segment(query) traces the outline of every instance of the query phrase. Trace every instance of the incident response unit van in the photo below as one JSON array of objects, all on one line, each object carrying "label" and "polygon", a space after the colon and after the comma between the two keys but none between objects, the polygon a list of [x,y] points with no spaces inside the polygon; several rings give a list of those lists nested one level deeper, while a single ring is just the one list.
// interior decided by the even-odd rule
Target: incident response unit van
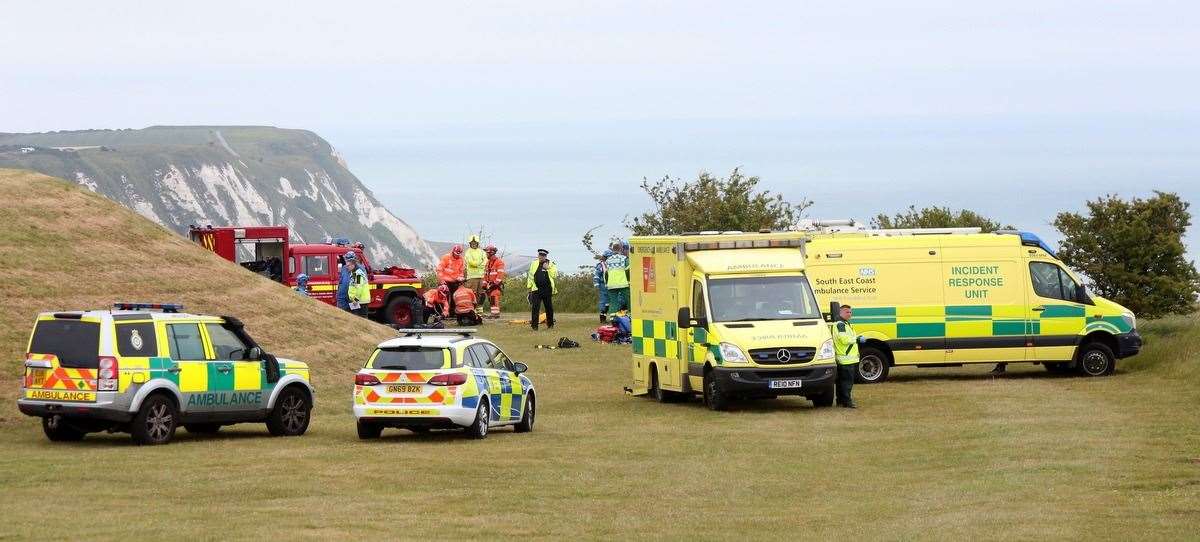
[{"label": "incident response unit van", "polygon": [[785,233],[703,233],[674,236],[631,237],[630,248],[633,395],[648,394],[661,402],[700,392],[708,408],[723,410],[731,399],[802,395],[818,406],[830,406],[834,399],[835,362],[831,335],[805,273],[804,239]]},{"label": "incident response unit van", "polygon": [[1077,276],[1035,235],[1025,232],[982,233],[975,228],[865,230],[849,226],[852,221],[835,221],[796,233],[807,241],[807,271],[823,308],[833,301],[853,306],[853,328],[868,339],[860,349],[859,382],[885,381],[891,367],[907,365],[922,367],[955,366],[972,363],[1025,362],[1040,363],[1052,372],[1076,372],[1093,377],[1113,373],[1116,360],[1137,354],[1142,344],[1132,312],[1114,302],[1089,294]]}]

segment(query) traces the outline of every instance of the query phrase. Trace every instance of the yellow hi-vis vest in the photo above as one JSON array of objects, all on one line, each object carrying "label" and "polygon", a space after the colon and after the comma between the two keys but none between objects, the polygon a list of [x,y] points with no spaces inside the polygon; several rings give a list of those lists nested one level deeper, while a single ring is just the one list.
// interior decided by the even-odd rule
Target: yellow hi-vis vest
[{"label": "yellow hi-vis vest", "polygon": [[487,259],[485,252],[481,249],[477,248],[467,248],[464,253],[464,258],[466,265],[466,279],[482,278],[484,276]]},{"label": "yellow hi-vis vest", "polygon": [[353,272],[348,290],[348,297],[351,302],[356,302],[363,305],[369,304],[371,299],[371,286],[366,273],[362,268],[358,268]]},{"label": "yellow hi-vis vest", "polygon": [[836,360],[839,365],[846,365],[858,363],[859,359],[858,335],[853,329],[848,322],[841,321],[836,323],[831,326],[831,330],[833,338]]}]

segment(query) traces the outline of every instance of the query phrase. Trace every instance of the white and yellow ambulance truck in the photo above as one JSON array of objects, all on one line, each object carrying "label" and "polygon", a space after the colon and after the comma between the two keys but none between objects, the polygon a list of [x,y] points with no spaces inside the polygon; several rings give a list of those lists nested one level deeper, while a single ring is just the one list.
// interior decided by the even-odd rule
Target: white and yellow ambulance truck
[{"label": "white and yellow ambulance truck", "polygon": [[805,272],[804,240],[791,233],[754,234],[705,232],[685,235],[634,237],[630,239],[632,343],[632,393],[667,401],[699,392],[710,409],[723,410],[734,399],[801,395],[819,406],[830,406],[834,399],[835,360],[831,335]]},{"label": "white and yellow ambulance truck", "polygon": [[1142,345],[1133,313],[1117,303],[1089,294],[1080,280],[1037,235],[1026,232],[983,233],[971,228],[939,229],[870,230],[830,227],[801,232],[800,237],[807,240],[807,270],[822,308],[832,301],[853,306],[853,328],[868,339],[860,349],[859,381],[868,383],[885,381],[891,368],[900,366],[939,367],[977,363],[1026,362],[1041,364],[1052,372],[1077,372],[1088,377],[1112,374],[1117,360],[1135,355]]}]

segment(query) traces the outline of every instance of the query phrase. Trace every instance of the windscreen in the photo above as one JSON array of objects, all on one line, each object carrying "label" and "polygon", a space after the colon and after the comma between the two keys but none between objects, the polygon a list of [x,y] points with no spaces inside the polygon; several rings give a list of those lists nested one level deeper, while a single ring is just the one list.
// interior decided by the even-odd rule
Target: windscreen
[{"label": "windscreen", "polygon": [[379,350],[372,363],[370,368],[382,370],[428,370],[446,368],[450,368],[450,357],[447,349],[413,346],[404,346]]},{"label": "windscreen", "polygon": [[782,276],[778,277],[722,278],[708,280],[709,302],[714,322],[731,322],[765,320],[817,319],[821,317],[815,298],[807,278],[803,276]]},{"label": "windscreen", "polygon": [[61,366],[73,368],[98,368],[98,359],[100,324],[95,322],[88,322],[72,319],[57,319],[53,320],[41,320],[36,325],[30,345],[30,353],[56,355]]}]

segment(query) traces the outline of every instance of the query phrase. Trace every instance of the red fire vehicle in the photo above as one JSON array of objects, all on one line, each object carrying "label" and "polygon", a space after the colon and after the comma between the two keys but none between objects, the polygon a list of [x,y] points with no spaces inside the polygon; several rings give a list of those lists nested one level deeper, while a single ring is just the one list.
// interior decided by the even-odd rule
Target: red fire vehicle
[{"label": "red fire vehicle", "polygon": [[372,318],[397,327],[411,327],[413,320],[412,307],[414,302],[422,299],[421,282],[414,269],[392,266],[382,269],[373,269],[360,243],[352,244],[343,240],[325,243],[291,244],[288,226],[233,227],[191,226],[189,238],[215,253],[250,270],[292,287],[296,285],[295,277],[302,273],[308,274],[310,296],[335,306],[340,262],[346,252],[354,250],[359,260],[367,267],[372,292],[369,312]]}]

